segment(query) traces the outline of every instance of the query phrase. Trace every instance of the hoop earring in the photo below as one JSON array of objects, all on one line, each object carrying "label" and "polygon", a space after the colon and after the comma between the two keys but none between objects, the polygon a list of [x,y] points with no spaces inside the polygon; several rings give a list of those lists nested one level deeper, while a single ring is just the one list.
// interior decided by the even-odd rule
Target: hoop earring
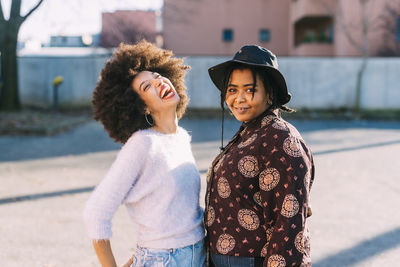
[{"label": "hoop earring", "polygon": [[[144,114],[146,122],[148,123],[150,127],[154,126],[154,120],[151,116],[150,114]],[[150,120],[149,122],[148,115],[150,115]]]}]

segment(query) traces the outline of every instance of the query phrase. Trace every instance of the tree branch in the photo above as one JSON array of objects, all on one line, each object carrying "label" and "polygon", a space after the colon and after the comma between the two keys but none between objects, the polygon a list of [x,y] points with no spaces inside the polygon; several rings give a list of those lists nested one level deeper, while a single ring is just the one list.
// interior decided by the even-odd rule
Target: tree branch
[{"label": "tree branch", "polygon": [[337,12],[338,17],[337,21],[339,21],[339,25],[341,29],[351,45],[355,48],[360,52],[363,53],[362,45],[361,45],[358,43],[356,41],[350,33],[348,29],[348,26],[347,28],[344,21],[344,17],[341,3],[339,3],[338,6],[338,14]]},{"label": "tree branch", "polygon": [[[193,7],[190,7],[171,1],[166,4],[164,0],[164,4],[162,8],[163,10],[163,15],[164,17],[168,16],[168,19],[171,21],[183,23],[191,23],[190,16],[194,14],[194,12]],[[202,0],[192,0],[190,1],[201,3]],[[185,1],[189,1],[187,0],[182,0]]]},{"label": "tree branch", "polygon": [[11,20],[16,19],[20,17],[21,4],[21,0],[12,0],[10,14],[9,20]]},{"label": "tree branch", "polygon": [[369,46],[368,33],[370,29],[370,23],[369,18],[367,15],[367,0],[361,0],[362,8],[362,26],[363,40],[363,44],[362,49],[364,58],[365,57],[367,57],[369,53]]},{"label": "tree branch", "polygon": [[3,21],[1,22],[5,21],[4,14],[3,13],[2,4],[0,0],[0,21]]},{"label": "tree branch", "polygon": [[373,11],[376,7],[376,1],[374,0],[370,0],[369,6],[367,8],[367,14],[371,14],[371,16],[367,19],[369,20],[368,24],[369,31],[371,32],[375,30],[376,30],[379,25],[380,20],[381,16],[382,15],[377,15],[373,17],[372,18]]},{"label": "tree branch", "polygon": [[321,4],[321,5],[333,18],[335,15],[335,10],[332,9],[331,1],[327,0],[330,2],[328,2],[324,0],[316,0],[318,1],[313,1],[320,4]]},{"label": "tree branch", "polygon": [[37,6],[35,6],[24,16],[23,17],[23,21],[27,19],[38,7],[42,4],[43,0],[41,0],[35,5]]},{"label": "tree branch", "polygon": [[386,3],[384,13],[380,15],[380,22],[379,29],[382,30],[383,41],[378,53],[379,56],[391,56],[391,57],[400,55],[400,43],[397,42],[395,37],[396,29],[396,21],[400,14],[400,4],[394,5]]}]

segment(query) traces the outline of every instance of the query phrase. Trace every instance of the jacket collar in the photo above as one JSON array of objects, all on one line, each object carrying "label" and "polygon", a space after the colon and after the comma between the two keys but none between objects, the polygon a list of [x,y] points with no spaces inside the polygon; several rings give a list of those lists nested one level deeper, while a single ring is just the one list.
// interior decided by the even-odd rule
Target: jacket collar
[{"label": "jacket collar", "polygon": [[[269,108],[267,108],[264,112],[257,117],[250,121],[246,123],[244,122],[242,123],[242,127],[246,129],[248,131],[252,131],[265,126],[269,124],[272,120],[273,118],[277,118],[279,113],[278,109],[274,109],[272,110]],[[271,118],[269,119],[263,119],[267,117]],[[261,122],[264,120],[266,123],[266,124]]]},{"label": "jacket collar", "polygon": [[221,149],[222,153],[221,152],[220,156],[225,153],[223,152],[228,148],[246,133],[255,131],[255,130],[259,129],[268,125],[272,122],[272,120],[278,117],[279,111],[278,109],[271,110],[270,108],[267,108],[264,112],[257,117],[250,121],[246,123],[244,122],[242,123],[239,129],[234,136],[228,143],[225,147]]}]

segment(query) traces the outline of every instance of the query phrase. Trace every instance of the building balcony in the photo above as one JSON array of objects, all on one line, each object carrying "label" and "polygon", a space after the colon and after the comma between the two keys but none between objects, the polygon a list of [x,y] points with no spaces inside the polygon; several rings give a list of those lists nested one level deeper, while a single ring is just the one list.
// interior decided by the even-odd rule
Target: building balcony
[{"label": "building balcony", "polygon": [[330,43],[303,43],[293,48],[291,55],[292,56],[313,57],[329,57],[334,56],[334,45]]},{"label": "building balcony", "polygon": [[334,56],[334,25],[332,17],[321,17],[305,17],[295,23],[294,28],[294,42],[292,48],[292,56]]},{"label": "building balcony", "polygon": [[295,23],[305,17],[320,16],[318,17],[325,16],[332,16],[332,15],[336,9],[337,1],[335,0],[291,0],[291,20],[292,24]]},{"label": "building balcony", "polygon": [[305,17],[298,21],[294,25],[294,46],[298,46],[299,44],[306,43],[333,43],[334,35],[334,22],[332,17],[326,16],[312,17]]}]

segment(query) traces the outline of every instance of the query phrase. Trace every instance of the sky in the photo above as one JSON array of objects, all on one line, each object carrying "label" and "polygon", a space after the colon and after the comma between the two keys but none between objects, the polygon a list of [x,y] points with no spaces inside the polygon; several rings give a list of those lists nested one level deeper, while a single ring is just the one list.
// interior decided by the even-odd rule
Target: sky
[{"label": "sky", "polygon": [[[24,41],[33,39],[48,43],[51,35],[82,35],[99,33],[101,29],[101,12],[111,12],[117,10],[131,9],[152,10],[159,10],[162,6],[163,0],[44,0],[40,7],[25,21],[21,27],[19,35],[19,41]],[[22,15],[24,15],[40,0],[22,0]],[[2,4],[3,9],[6,19],[8,19],[11,0],[0,0]]]}]

